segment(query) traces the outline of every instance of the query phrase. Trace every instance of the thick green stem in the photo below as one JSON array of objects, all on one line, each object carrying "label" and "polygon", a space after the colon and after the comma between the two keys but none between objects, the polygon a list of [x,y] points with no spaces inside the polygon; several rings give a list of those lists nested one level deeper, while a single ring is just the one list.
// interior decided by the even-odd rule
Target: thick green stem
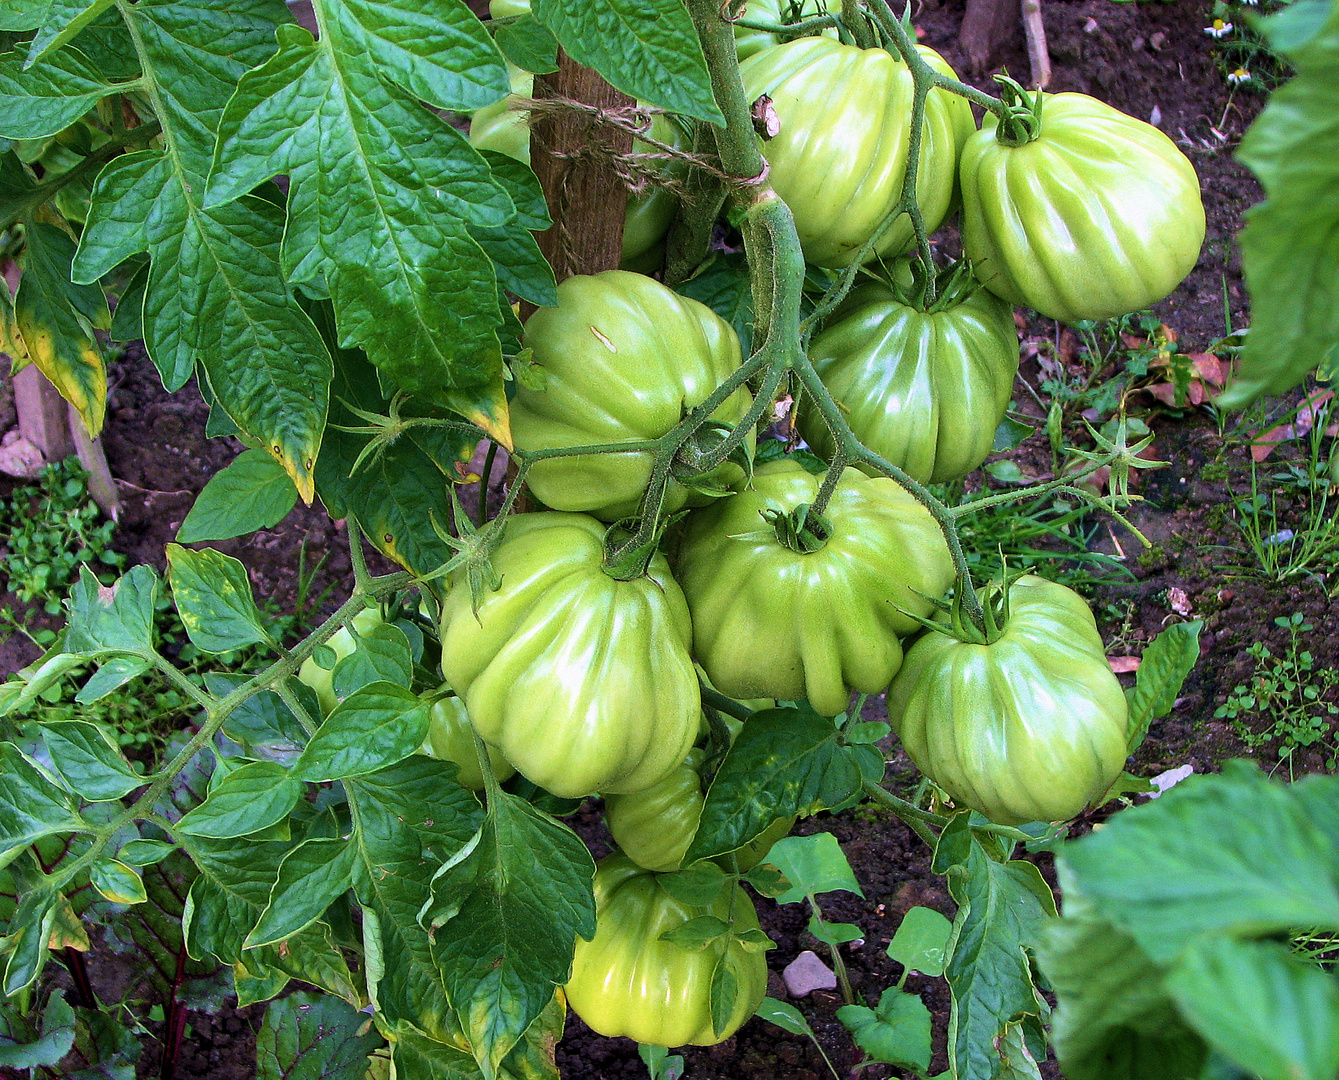
[{"label": "thick green stem", "polygon": [[490,440],[489,448],[486,454],[482,473],[479,484],[479,492],[476,525],[480,527],[488,520],[487,513],[488,492],[492,473],[498,449],[498,444],[496,440]]},{"label": "thick green stem", "polygon": [[703,704],[713,709],[742,721],[748,721],[754,713],[738,702],[721,694],[703,682],[700,687]]},{"label": "thick green stem", "polygon": [[947,818],[918,808],[913,804],[890,793],[880,785],[865,781],[863,788],[867,796],[897,815],[932,848],[936,846],[938,838],[929,826],[943,828],[948,822]]}]

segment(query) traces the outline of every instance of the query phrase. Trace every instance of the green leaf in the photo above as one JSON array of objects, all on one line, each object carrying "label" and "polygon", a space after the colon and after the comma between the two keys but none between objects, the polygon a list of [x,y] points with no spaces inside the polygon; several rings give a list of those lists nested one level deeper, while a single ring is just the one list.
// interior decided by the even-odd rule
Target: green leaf
[{"label": "green leaf", "polygon": [[840,745],[840,734],[830,720],[793,709],[772,709],[755,713],[735,740],[709,788],[696,836],[684,858],[685,864],[731,851],[749,842],[779,818],[806,815],[841,805],[861,790],[862,776],[857,750]]},{"label": "green leaf", "polygon": [[675,286],[677,292],[705,304],[732,326],[739,338],[743,355],[750,355],[754,318],[751,286],[747,264],[743,253],[719,254],[708,267],[694,277]]},{"label": "green leaf", "polygon": [[760,1018],[781,1028],[791,1034],[813,1036],[812,1029],[800,1011],[791,1005],[770,997],[765,997],[755,1015]]},{"label": "green leaf", "polygon": [[455,767],[418,754],[386,769],[344,783],[351,806],[357,810],[357,826],[351,842],[359,848],[359,902],[376,913],[382,955],[391,959],[376,989],[381,1013],[388,1023],[408,1022],[438,1041],[450,1041],[457,1031],[441,976],[434,962],[428,933],[419,922],[419,913],[430,900],[432,874],[476,836],[482,814],[477,798],[454,781]]},{"label": "green leaf", "polygon": [[[223,728],[225,735],[242,745],[247,756],[290,764],[301,752],[307,741],[307,735],[296,717],[275,691],[266,690],[245,699],[228,717]],[[222,673],[205,673],[205,684],[210,693],[222,698],[247,681],[247,677]],[[320,707],[314,693],[295,678],[290,678],[289,686],[308,710],[310,716],[320,716]]]},{"label": "green leaf", "polygon": [[513,22],[498,24],[495,33],[495,42],[509,61],[523,70],[539,74],[549,73],[558,70],[556,60],[557,40],[545,26],[530,15],[523,15]]},{"label": "green leaf", "polygon": [[1153,962],[1132,938],[1095,914],[1090,903],[1067,893],[1063,918],[1047,924],[1038,949],[1038,960],[1059,1001],[1052,1018],[1052,1041],[1065,1076],[1073,1080],[1177,1080],[1184,1077],[1199,1077],[1207,1053],[1203,1040],[1184,1022],[1162,984],[1166,968]]},{"label": "green leaf", "polygon": [[941,976],[944,971],[946,950],[952,931],[952,923],[939,912],[926,907],[917,906],[908,910],[887,948],[887,955],[908,970],[914,970],[931,977]]},{"label": "green leaf", "polygon": [[1252,313],[1251,328],[1236,376],[1218,401],[1225,408],[1242,408],[1263,394],[1280,395],[1295,386],[1323,359],[1339,338],[1339,245],[1335,241],[1339,210],[1331,196],[1339,177],[1339,47],[1339,8],[1331,6],[1323,28],[1300,41],[1294,36],[1280,36],[1280,44],[1292,46],[1285,54],[1298,73],[1275,93],[1243,139],[1236,156],[1256,174],[1267,195],[1264,202],[1248,210],[1240,242]]},{"label": "green leaf", "polygon": [[136,773],[102,728],[90,723],[79,721],[59,721],[42,724],[42,737],[53,764],[69,788],[90,802],[116,800],[145,783],[145,778]]},{"label": "green leaf", "polygon": [[291,511],[297,500],[297,492],[291,480],[273,457],[263,451],[247,449],[229,465],[212,477],[200,493],[177,533],[176,539],[183,543],[228,539],[275,526]]},{"label": "green leaf", "polygon": [[15,139],[34,139],[54,136],[77,121],[98,103],[102,97],[134,88],[134,83],[114,80],[76,47],[64,49],[33,69],[23,71],[27,50],[22,47],[0,56],[0,137]]},{"label": "green leaf", "polygon": [[339,660],[332,670],[332,686],[337,697],[345,698],[370,683],[384,681],[408,689],[412,681],[412,652],[407,635],[397,626],[384,623],[357,637],[355,651]]},{"label": "green leaf", "polygon": [[21,898],[11,924],[12,930],[7,943],[10,953],[4,967],[3,981],[0,981],[0,991],[6,996],[11,996],[31,985],[37,978],[46,962],[50,935],[60,895],[47,885],[27,892]]},{"label": "green leaf", "polygon": [[[1004,1032],[996,1044],[1001,1063],[997,1074],[998,1080],[1042,1080],[1036,1058],[1027,1040],[1028,1029],[1025,1022],[1011,1022],[1005,1025]],[[1045,1047],[1044,1036],[1040,1036],[1042,1049],[1041,1056],[1045,1059]]]},{"label": "green leaf", "polygon": [[478,1080],[480,1074],[473,1056],[455,1046],[431,1039],[407,1025],[402,1025],[397,1032],[397,1036],[391,1047],[393,1060],[399,1077],[411,1077],[415,1080]]},{"label": "green leaf", "polygon": [[117,859],[130,866],[141,867],[157,864],[176,850],[176,846],[169,842],[151,839],[136,839],[128,842],[117,852]]},{"label": "green leaf", "polygon": [[966,863],[954,866],[948,874],[949,891],[958,905],[945,971],[952,995],[947,1054],[955,1077],[961,1080],[993,1080],[1000,1068],[1001,1054],[997,1043],[1005,1034],[1006,1025],[1021,1016],[1039,1016],[1043,1006],[1032,980],[1028,950],[1036,946],[1045,923],[1056,914],[1052,893],[1033,864],[1021,861],[1000,863],[990,859],[976,842]]},{"label": "green leaf", "polygon": [[319,782],[367,774],[397,763],[417,751],[426,736],[431,705],[408,690],[382,680],[364,686],[336,706],[310,741],[293,768],[292,775],[298,779]]},{"label": "green leaf", "polygon": [[23,31],[34,30],[40,27],[45,19],[51,0],[0,0],[0,30],[9,31]]},{"label": "green leaf", "polygon": [[491,1075],[569,974],[576,936],[591,939],[595,930],[595,904],[591,886],[595,867],[587,848],[571,830],[516,797],[500,791],[493,795],[477,846],[465,860],[445,872],[433,885],[433,901],[424,916],[435,928],[433,952],[449,995],[486,1077]]},{"label": "green leaf", "polygon": [[241,0],[221,8],[204,0],[145,0],[126,9],[165,138],[165,151],[149,150],[118,157],[100,172],[74,266],[76,280],[93,282],[132,255],[147,250],[151,260],[143,312],[146,347],[170,391],[186,383],[198,357],[223,408],[241,429],[260,441],[286,469],[304,498],[312,498],[312,472],[325,419],[330,373],[329,354],[280,273],[279,256],[285,225],[283,208],[254,196],[208,211],[201,206],[219,116],[243,71],[273,54],[275,25],[289,16],[277,0]]},{"label": "green leaf", "polygon": [[126,683],[138,677],[153,667],[149,661],[140,658],[124,657],[113,657],[103,663],[93,675],[87,680],[74,699],[81,704],[90,704],[102,699]]},{"label": "green leaf", "polygon": [[790,836],[777,841],[767,855],[767,861],[778,867],[791,883],[792,888],[776,898],[778,903],[791,903],[826,892],[841,890],[864,896],[838,840],[833,834],[824,832],[806,836]]},{"label": "green leaf", "polygon": [[115,859],[103,857],[90,868],[90,879],[95,889],[106,899],[114,903],[131,905],[145,902],[148,898],[141,876],[135,869]]},{"label": "green leaf", "polygon": [[175,605],[192,643],[204,653],[225,653],[253,644],[272,643],[272,639],[264,624],[264,618],[255,604],[247,570],[241,562],[213,549],[192,550],[173,543],[166,546],[171,586]]},{"label": "green leaf", "polygon": [[112,6],[114,0],[49,0],[45,16],[30,47],[28,63],[33,63],[72,40],[106,9]]},{"label": "green leaf", "polygon": [[205,801],[185,815],[177,825],[178,831],[187,835],[216,839],[244,836],[258,832],[286,819],[303,792],[303,784],[275,762],[261,761],[243,765],[215,784]]},{"label": "green leaf", "polygon": [[1011,451],[1016,448],[1034,432],[1035,427],[1006,416],[997,427],[992,447],[992,452],[999,453]]},{"label": "green leaf", "polygon": [[64,644],[66,651],[72,653],[127,652],[144,656],[153,653],[155,603],[159,580],[151,566],[141,564],[132,568],[110,587],[103,586],[86,566],[81,567],[80,576],[67,601],[70,613]]},{"label": "green leaf", "polygon": [[708,915],[693,918],[660,935],[660,940],[669,942],[677,947],[690,951],[699,951],[730,934],[730,925],[716,917]]},{"label": "green leaf", "polygon": [[12,1027],[8,1009],[0,1012],[0,1066],[16,1069],[50,1068],[56,1066],[74,1045],[76,1027],[74,1011],[60,992],[52,993],[43,1011],[40,1028],[30,1041]]},{"label": "green leaf", "polygon": [[815,912],[810,918],[808,926],[809,932],[820,941],[830,946],[835,946],[864,938],[864,931],[856,924],[841,922],[829,922],[823,919]]},{"label": "green leaf", "polygon": [[719,1037],[728,1025],[738,999],[739,985],[730,954],[728,950],[719,956],[713,970],[709,993],[713,1032]]},{"label": "green leaf", "polygon": [[553,271],[531,232],[513,228],[493,228],[471,227],[470,234],[494,262],[499,285],[521,298],[539,306],[553,306],[557,304],[556,285]]},{"label": "green leaf", "polygon": [[107,385],[105,362],[93,330],[109,330],[112,320],[105,296],[96,286],[71,284],[71,262],[75,253],[75,242],[64,230],[45,222],[28,222],[25,234],[27,244],[22,259],[23,273],[14,297],[14,318],[28,356],[79,414],[90,435],[99,436],[104,421]]},{"label": "green leaf", "polygon": [[368,1018],[340,999],[321,994],[296,992],[270,1004],[257,1037],[257,1080],[363,1080],[368,1070],[368,1056],[385,1042],[368,1023]]},{"label": "green leaf", "polygon": [[13,744],[0,742],[0,869],[8,864],[25,848],[40,837],[64,832],[87,831],[90,827],[78,814],[69,796],[54,784]]},{"label": "green leaf", "polygon": [[[347,5],[315,0],[324,31],[319,41],[297,26],[279,29],[279,54],[243,77],[223,116],[208,196],[210,206],[228,202],[277,173],[289,173],[292,185],[283,260],[288,279],[301,284],[323,274],[337,314],[341,346],[365,348],[372,362],[409,392],[427,395],[488,380],[501,372],[493,264],[468,232],[468,226],[502,226],[515,217],[513,202],[463,136],[417,101],[424,96],[442,108],[468,109],[496,101],[508,88],[500,56],[478,20],[458,0],[430,5],[423,0]],[[359,10],[369,19],[403,17],[421,7],[432,11],[416,17],[421,34],[450,30],[454,39],[439,65],[454,72],[477,71],[487,86],[426,93],[436,75],[417,57],[403,56],[399,67],[380,68]]]},{"label": "green leaf", "polygon": [[931,1058],[931,1015],[919,997],[892,986],[882,992],[877,1010],[858,1005],[845,1005],[838,1008],[835,1016],[850,1032],[857,1045],[876,1061],[914,1070],[923,1075],[928,1070]]},{"label": "green leaf", "polygon": [[291,846],[279,841],[213,840],[186,835],[183,846],[200,872],[192,884],[183,918],[188,955],[198,960],[210,955],[229,965],[242,958],[243,943],[268,903],[271,890],[278,877],[279,865]]},{"label": "green leaf", "polygon": [[1199,935],[1225,932],[1259,935],[1301,927],[1339,928],[1339,857],[1331,840],[1308,816],[1301,801],[1281,784],[1270,782],[1251,765],[1226,769],[1222,775],[1189,777],[1154,802],[1116,814],[1104,829],[1065,846],[1058,859],[1079,892],[1093,903],[1099,914],[1131,935],[1153,960],[1169,964]]},{"label": "green leaf", "polygon": [[1204,622],[1197,620],[1192,622],[1175,624],[1162,631],[1144,650],[1138,671],[1136,685],[1126,693],[1129,706],[1129,725],[1128,748],[1131,754],[1141,745],[1151,723],[1170,712],[1186,677],[1199,657],[1199,635]]},{"label": "green leaf", "polygon": [[343,839],[318,839],[303,842],[284,858],[266,908],[255,927],[247,937],[245,948],[277,943],[303,930],[322,915],[333,901],[351,887],[358,854],[355,845]]},{"label": "green leaf", "polygon": [[670,896],[682,903],[696,907],[709,907],[733,887],[722,868],[713,862],[704,860],[690,865],[677,872],[661,875],[656,879]]},{"label": "green leaf", "polygon": [[568,54],[577,62],[596,69],[610,84],[641,101],[722,127],[725,120],[715,102],[700,43],[686,7],[678,0],[652,0],[634,5],[626,0],[533,0],[533,15],[551,30]]}]

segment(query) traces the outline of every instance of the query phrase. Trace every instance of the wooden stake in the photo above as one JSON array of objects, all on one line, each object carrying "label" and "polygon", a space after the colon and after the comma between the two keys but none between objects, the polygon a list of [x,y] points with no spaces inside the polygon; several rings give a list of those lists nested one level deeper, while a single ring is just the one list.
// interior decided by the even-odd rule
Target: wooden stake
[{"label": "wooden stake", "polygon": [[1030,89],[1045,88],[1049,83],[1051,76],[1051,68],[1045,29],[1041,8],[1041,0],[1022,0],[1022,19],[1024,27],[1031,70]]}]

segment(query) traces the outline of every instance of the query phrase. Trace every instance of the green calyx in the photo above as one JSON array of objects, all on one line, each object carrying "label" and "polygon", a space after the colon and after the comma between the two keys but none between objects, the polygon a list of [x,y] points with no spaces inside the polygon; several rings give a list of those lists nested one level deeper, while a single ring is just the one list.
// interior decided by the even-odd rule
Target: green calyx
[{"label": "green calyx", "polygon": [[682,515],[675,515],[667,519],[660,519],[645,539],[639,539],[639,518],[623,519],[612,524],[606,532],[604,541],[605,555],[603,565],[603,572],[615,580],[630,581],[645,575],[650,562],[658,550],[661,538],[668,524]]},{"label": "green calyx", "polygon": [[833,531],[830,520],[824,515],[815,511],[810,503],[802,503],[789,512],[773,508],[760,511],[764,519],[773,529],[777,540],[784,546],[793,551],[806,554],[817,551],[823,547],[831,536]]},{"label": "green calyx", "polygon": [[909,284],[894,277],[888,284],[891,291],[900,303],[926,315],[949,310],[965,302],[983,286],[972,271],[971,263],[965,259],[957,260],[940,269],[927,268],[918,256],[908,260],[912,279]]},{"label": "green calyx", "polygon": [[968,590],[961,578],[955,585],[952,599],[947,602],[938,598],[925,597],[935,606],[939,614],[938,619],[928,619],[910,612],[903,612],[930,630],[969,644],[990,645],[1002,636],[1008,624],[1010,613],[1009,595],[1013,584],[1030,571],[1026,569],[1009,572],[1006,565],[999,575],[975,593],[980,606],[980,622],[973,618],[963,602]]},{"label": "green calyx", "polygon": [[723,462],[712,461],[713,456],[722,443],[732,434],[733,429],[727,424],[707,419],[680,447],[671,462],[670,475],[683,486],[710,496],[718,497],[730,494],[731,490],[714,475],[723,464],[730,462],[739,466],[747,480],[752,478],[753,462],[747,446],[742,443],[731,450]]},{"label": "green calyx", "polygon": [[1005,110],[1004,115],[1000,117],[996,132],[996,139],[1004,145],[1018,147],[1037,139],[1041,133],[1041,122],[1044,97],[1043,91],[1038,89],[1032,96],[1015,80],[1006,74],[996,74],[993,78],[1000,86],[1000,98]]}]

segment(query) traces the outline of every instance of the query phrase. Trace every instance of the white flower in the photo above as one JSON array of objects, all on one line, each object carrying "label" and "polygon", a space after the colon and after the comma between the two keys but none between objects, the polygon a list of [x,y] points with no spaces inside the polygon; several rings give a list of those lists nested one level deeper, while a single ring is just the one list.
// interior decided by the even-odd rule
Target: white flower
[{"label": "white flower", "polygon": [[1204,28],[1204,32],[1212,37],[1221,39],[1233,30],[1233,24],[1229,22],[1225,22],[1221,19],[1215,19],[1212,26]]},{"label": "white flower", "polygon": [[1248,82],[1252,79],[1252,75],[1247,69],[1239,67],[1239,68],[1227,75],[1227,81],[1232,84],[1237,85]]}]

